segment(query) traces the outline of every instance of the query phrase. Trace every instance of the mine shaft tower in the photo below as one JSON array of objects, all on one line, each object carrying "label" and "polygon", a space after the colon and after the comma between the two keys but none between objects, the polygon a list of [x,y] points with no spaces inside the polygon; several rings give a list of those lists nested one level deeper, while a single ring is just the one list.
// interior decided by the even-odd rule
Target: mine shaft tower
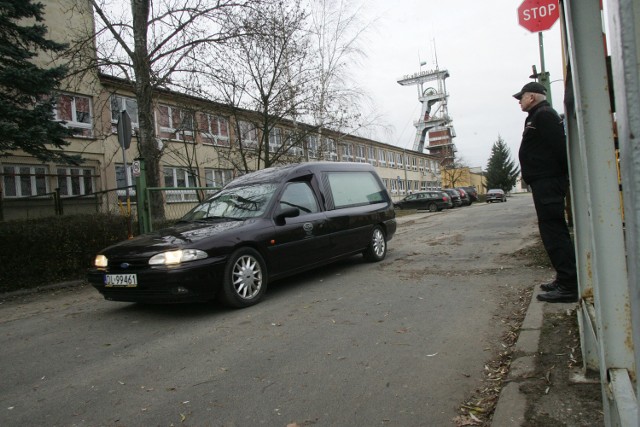
[{"label": "mine shaft tower", "polygon": [[424,71],[404,76],[397,80],[400,85],[405,86],[416,85],[418,90],[418,99],[422,105],[420,118],[413,123],[416,128],[416,133],[413,150],[424,153],[427,134],[429,135],[427,148],[430,154],[441,158],[442,167],[454,164],[456,148],[453,140],[455,133],[447,107],[447,95],[445,80],[449,75],[448,70],[436,70]]}]

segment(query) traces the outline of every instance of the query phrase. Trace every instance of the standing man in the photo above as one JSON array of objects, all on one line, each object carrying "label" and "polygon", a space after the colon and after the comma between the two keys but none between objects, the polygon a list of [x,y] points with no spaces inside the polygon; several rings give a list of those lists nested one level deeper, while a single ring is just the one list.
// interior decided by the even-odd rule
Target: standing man
[{"label": "standing man", "polygon": [[559,302],[578,302],[577,274],[574,248],[565,217],[565,198],[568,187],[568,167],[565,132],[562,119],[546,100],[546,88],[538,82],[531,82],[524,85],[520,92],[512,96],[518,100],[522,110],[528,113],[525,124],[521,145],[519,151],[519,158],[523,179],[531,188],[536,211],[541,239],[556,273],[556,278],[551,282],[540,285],[544,293],[536,295],[538,300],[554,303]]}]

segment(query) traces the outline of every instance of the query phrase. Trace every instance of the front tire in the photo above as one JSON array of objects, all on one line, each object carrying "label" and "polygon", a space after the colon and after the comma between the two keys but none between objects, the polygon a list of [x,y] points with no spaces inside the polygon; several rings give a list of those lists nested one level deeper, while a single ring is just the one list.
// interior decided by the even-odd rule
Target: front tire
[{"label": "front tire", "polygon": [[382,228],[378,225],[373,228],[370,240],[368,247],[364,250],[363,255],[366,260],[372,262],[377,262],[381,261],[385,258],[387,251],[387,245],[386,236]]},{"label": "front tire", "polygon": [[242,308],[257,304],[264,296],[267,286],[267,271],[265,263],[261,255],[255,250],[251,248],[241,248],[232,253],[225,267],[224,276],[221,290],[219,295],[221,300],[225,305],[236,308]]}]

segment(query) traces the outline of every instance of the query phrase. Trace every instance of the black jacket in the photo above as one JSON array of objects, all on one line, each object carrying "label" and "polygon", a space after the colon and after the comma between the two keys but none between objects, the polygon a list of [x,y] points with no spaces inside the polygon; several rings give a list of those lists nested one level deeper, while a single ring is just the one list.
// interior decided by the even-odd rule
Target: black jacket
[{"label": "black jacket", "polygon": [[547,101],[542,101],[529,111],[526,121],[519,153],[519,158],[523,180],[529,184],[540,178],[555,177],[568,177],[568,171],[566,141],[563,121],[558,114]]}]

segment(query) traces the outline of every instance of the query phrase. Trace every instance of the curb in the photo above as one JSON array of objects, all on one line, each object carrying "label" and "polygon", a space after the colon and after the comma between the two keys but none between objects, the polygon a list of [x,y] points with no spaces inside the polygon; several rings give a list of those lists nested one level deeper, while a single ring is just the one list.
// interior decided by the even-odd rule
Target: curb
[{"label": "curb", "polygon": [[508,384],[501,390],[491,423],[491,427],[522,426],[525,420],[525,414],[527,407],[526,396],[519,389],[521,383],[532,377],[535,372],[535,366],[543,322],[545,304],[537,301],[535,296],[538,292],[533,292],[530,304],[520,329],[520,333],[514,348],[514,356],[507,378]]},{"label": "curb", "polygon": [[31,288],[23,289],[18,290],[4,293],[0,293],[0,299],[5,299],[27,295],[37,293],[43,291],[56,290],[71,287],[78,286],[87,283],[85,280],[80,279],[76,280],[68,281],[58,283]]}]

